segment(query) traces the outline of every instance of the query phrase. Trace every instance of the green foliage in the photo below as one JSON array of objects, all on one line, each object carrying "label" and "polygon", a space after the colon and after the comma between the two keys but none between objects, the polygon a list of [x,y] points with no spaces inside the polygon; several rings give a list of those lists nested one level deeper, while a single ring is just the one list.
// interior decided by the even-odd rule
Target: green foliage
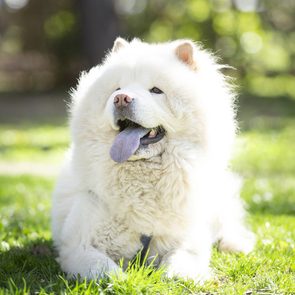
[{"label": "green foliage", "polygon": [[50,38],[55,39],[64,38],[67,34],[71,32],[75,23],[75,18],[72,12],[63,10],[62,10],[60,11],[59,11],[55,14],[49,17],[45,22],[44,26],[45,32],[48,36]]},{"label": "green foliage", "polygon": [[[117,33],[125,35],[129,38],[140,37],[147,41],[154,42],[165,41],[178,38],[189,38],[204,43],[205,47],[212,50],[222,57],[223,63],[230,65],[238,69],[231,74],[239,78],[239,82],[242,86],[241,91],[250,95],[276,98],[287,97],[295,100],[295,87],[293,81],[295,62],[295,1],[257,0],[253,1],[229,0],[172,0],[168,1],[160,0],[140,0],[136,1],[126,0],[113,1],[109,9],[116,11],[118,20],[110,20],[110,24],[121,23]],[[77,6],[73,1],[67,0],[60,1],[52,0],[45,3],[38,1],[30,1],[18,9],[10,10],[4,5],[0,12],[2,23],[1,41],[0,48],[4,54],[0,62],[0,90],[37,89],[47,89],[64,84],[72,85],[77,76],[77,72],[84,68],[87,52],[93,50],[90,45],[82,44],[87,40],[94,40],[97,27],[84,27],[82,8],[92,9],[81,1]],[[18,58],[19,53],[29,53],[33,62],[26,64],[23,56],[19,65]],[[7,66],[10,70],[16,67],[12,73],[6,70]],[[103,56],[97,56],[98,62]]]},{"label": "green foliage", "polygon": [[[222,57],[224,63],[229,64],[238,70],[232,74],[238,77],[242,85],[242,91],[253,96],[278,97],[286,96],[295,99],[295,91],[293,75],[295,63],[294,31],[295,27],[293,19],[295,11],[295,2],[278,2],[274,0],[265,1],[195,0],[173,0],[168,2],[162,1],[147,1],[145,9],[141,12],[132,11],[122,16],[123,21],[128,25],[128,36],[139,36],[148,41],[165,41],[177,38],[190,38],[197,41],[201,41],[206,47],[215,51]],[[250,2],[257,4],[251,6]]]}]

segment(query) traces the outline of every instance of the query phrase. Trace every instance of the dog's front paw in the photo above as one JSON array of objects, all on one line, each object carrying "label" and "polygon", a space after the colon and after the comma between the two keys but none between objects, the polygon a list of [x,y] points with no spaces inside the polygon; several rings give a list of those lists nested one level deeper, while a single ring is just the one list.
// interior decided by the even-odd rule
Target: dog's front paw
[{"label": "dog's front paw", "polygon": [[109,276],[110,275],[117,275],[122,272],[122,269],[112,260],[106,257],[101,258],[103,259],[98,259],[98,261],[90,267],[90,268],[86,276],[89,279],[98,279]]},{"label": "dog's front paw", "polygon": [[68,273],[68,278],[78,278],[90,280],[92,279],[97,280],[112,274],[118,274],[122,272],[121,268],[116,264],[113,260],[101,253],[96,252],[94,253],[89,253],[79,256],[78,254],[75,258],[77,259],[70,258],[72,259],[64,259],[60,258],[59,261],[61,264],[63,270]]},{"label": "dog's front paw", "polygon": [[209,260],[202,258],[195,254],[189,252],[185,250],[178,250],[171,253],[166,254],[162,259],[161,263],[165,268],[167,277],[171,278],[176,277],[180,277],[187,280],[191,279],[200,284],[209,279],[211,276],[209,265]]},{"label": "dog's front paw", "polygon": [[233,231],[224,235],[221,240],[219,244],[219,249],[223,251],[232,251],[241,252],[247,254],[253,250],[256,241],[255,236],[253,233],[245,229],[242,228],[238,231]]}]

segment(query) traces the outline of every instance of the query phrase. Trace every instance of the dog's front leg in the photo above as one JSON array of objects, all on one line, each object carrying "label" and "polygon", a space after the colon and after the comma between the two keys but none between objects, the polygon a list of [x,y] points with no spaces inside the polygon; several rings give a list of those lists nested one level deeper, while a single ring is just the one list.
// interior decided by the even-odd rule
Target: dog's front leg
[{"label": "dog's front leg", "polygon": [[189,241],[183,241],[180,247],[176,249],[170,251],[165,255],[163,257],[161,263],[166,270],[166,275],[169,277],[180,277],[186,279],[191,279],[196,282],[201,283],[210,278],[210,274],[211,275],[209,266],[211,253],[211,248],[212,244],[210,238],[204,235],[203,237],[199,236],[198,243]]},{"label": "dog's front leg", "polygon": [[119,267],[113,260],[103,253],[92,247],[83,246],[76,246],[78,247],[70,246],[66,246],[61,248],[60,255],[58,259],[60,263],[63,270],[67,273],[69,277],[78,277],[90,279],[98,279],[103,277],[112,273],[116,273],[119,271]]},{"label": "dog's front leg", "polygon": [[[55,245],[59,253],[58,260],[61,266],[62,270],[66,272],[70,277],[79,277],[90,279],[95,279],[100,278],[112,272],[118,272],[120,268],[111,258],[107,256],[105,249],[94,245],[94,241],[98,234],[98,226],[103,227],[103,221],[106,217],[107,213],[106,209],[103,204],[99,203],[99,199],[93,199],[91,195],[84,194],[72,199],[71,206],[67,215],[64,218],[62,214],[67,208],[67,204],[62,202],[55,204],[53,218],[53,233]],[[103,241],[107,239],[102,239],[102,246],[104,245]]]}]

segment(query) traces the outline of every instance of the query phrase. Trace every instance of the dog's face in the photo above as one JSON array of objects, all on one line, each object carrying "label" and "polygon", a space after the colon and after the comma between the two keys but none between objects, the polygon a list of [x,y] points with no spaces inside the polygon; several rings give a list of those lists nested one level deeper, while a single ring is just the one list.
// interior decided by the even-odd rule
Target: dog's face
[{"label": "dog's face", "polygon": [[[180,118],[184,116],[184,111],[181,105],[181,96],[174,92],[178,81],[174,81],[175,77],[168,72],[179,69],[187,71],[189,75],[193,73],[195,65],[193,58],[193,44],[189,42],[183,42],[174,46],[174,48],[158,48],[139,43],[132,45],[119,38],[115,43],[112,53],[114,59],[114,63],[111,69],[113,75],[113,79],[116,81],[115,90],[108,98],[105,110],[105,114],[113,129],[117,131],[110,150],[111,157],[114,161],[119,162],[150,158],[162,154],[167,143],[173,136],[173,134],[179,132],[183,123]],[[116,62],[119,58],[124,62]]]},{"label": "dog's face", "polygon": [[[81,127],[81,120],[86,129],[93,129],[86,133],[95,136],[108,146],[110,158],[114,161],[119,163],[142,159],[148,159],[162,154],[170,143],[179,141],[186,142],[201,142],[206,129],[206,105],[204,92],[210,92],[210,81],[206,82],[206,75],[218,72],[213,68],[214,63],[210,56],[197,48],[192,42],[186,40],[152,45],[135,40],[130,43],[120,38],[115,41],[113,49],[102,66],[95,68],[83,77],[74,96],[83,96],[74,103],[73,119],[77,118],[76,129]],[[201,62],[195,61],[199,57]]]}]

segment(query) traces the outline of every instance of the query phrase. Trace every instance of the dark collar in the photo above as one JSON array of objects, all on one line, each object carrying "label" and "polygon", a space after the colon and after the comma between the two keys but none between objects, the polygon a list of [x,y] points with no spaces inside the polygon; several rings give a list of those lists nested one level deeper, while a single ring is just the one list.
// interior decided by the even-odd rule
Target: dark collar
[{"label": "dark collar", "polygon": [[146,261],[147,256],[150,244],[152,237],[153,236],[149,236],[142,234],[141,233],[140,240],[140,241],[142,245],[141,249],[138,251],[132,259],[131,262],[131,264],[134,264],[137,260],[138,258],[139,262],[139,265],[142,266]]}]

